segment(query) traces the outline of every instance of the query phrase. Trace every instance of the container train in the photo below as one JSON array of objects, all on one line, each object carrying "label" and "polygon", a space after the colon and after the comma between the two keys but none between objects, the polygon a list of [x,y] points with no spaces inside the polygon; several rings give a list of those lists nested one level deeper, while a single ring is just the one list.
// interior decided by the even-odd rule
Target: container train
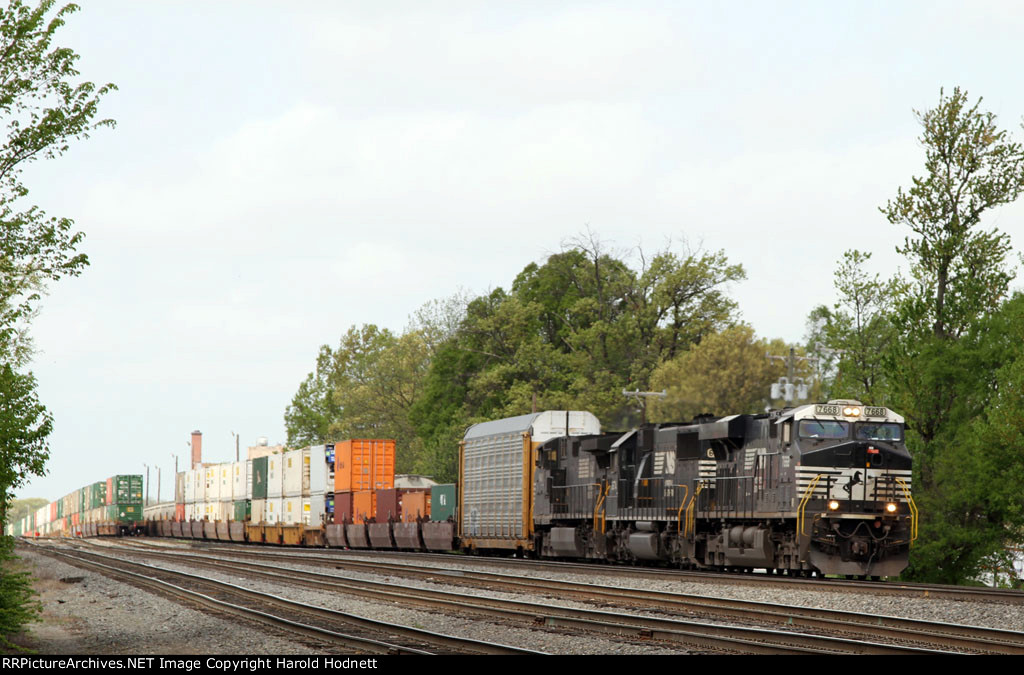
[{"label": "container train", "polygon": [[[911,458],[904,444],[905,419],[886,408],[867,406],[853,400],[837,400],[751,415],[703,416],[687,423],[649,424],[624,432],[602,432],[596,416],[583,411],[548,411],[477,424],[468,429],[459,450],[459,484],[433,487],[427,500],[420,490],[398,490],[377,472],[374,453],[352,454],[356,444],[384,444],[380,441],[350,441],[342,460],[333,445],[299,451],[300,466],[326,459],[325,483],[343,473],[352,489],[361,475],[370,474],[376,508],[356,508],[355,491],[334,493],[335,505],[318,518],[269,518],[266,504],[251,509],[249,519],[211,518],[193,507],[187,519],[180,504],[173,518],[146,522],[152,535],[287,545],[503,553],[534,557],[656,563],[691,568],[737,570],[761,569],[792,575],[896,576],[906,567],[917,532],[918,514],[911,492]],[[259,491],[260,468],[251,469],[250,485]]]}]

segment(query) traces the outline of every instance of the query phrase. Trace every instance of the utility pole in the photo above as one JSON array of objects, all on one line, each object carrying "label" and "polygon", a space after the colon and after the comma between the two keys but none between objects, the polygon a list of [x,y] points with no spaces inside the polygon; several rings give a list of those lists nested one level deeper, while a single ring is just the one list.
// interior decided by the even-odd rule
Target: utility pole
[{"label": "utility pole", "polygon": [[158,475],[158,496],[157,503],[159,504],[161,500],[160,501],[161,493],[161,479],[162,473],[160,467],[157,467]]},{"label": "utility pole", "polygon": [[656,397],[662,399],[667,398],[667,392],[664,390],[660,392],[640,392],[639,390],[629,391],[623,388],[622,393],[625,397],[635,399],[642,414],[642,425],[647,423],[646,411],[648,398]]},{"label": "utility pole", "polygon": [[804,378],[794,376],[796,364],[803,361],[818,362],[818,357],[796,356],[795,348],[791,347],[788,356],[780,356],[766,353],[766,359],[782,361],[786,364],[787,374],[771,385],[770,396],[772,400],[781,398],[788,402],[802,401],[808,399],[808,385]]},{"label": "utility pole", "polygon": [[144,462],[144,466],[146,470],[146,482],[145,499],[144,501],[145,505],[149,505],[150,494],[149,481],[149,465]]}]

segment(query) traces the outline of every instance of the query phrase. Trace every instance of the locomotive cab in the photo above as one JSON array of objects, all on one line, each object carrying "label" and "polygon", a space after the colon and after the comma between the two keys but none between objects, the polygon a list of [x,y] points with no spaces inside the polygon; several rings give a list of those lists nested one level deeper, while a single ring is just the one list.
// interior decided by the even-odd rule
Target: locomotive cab
[{"label": "locomotive cab", "polygon": [[791,444],[798,459],[796,504],[798,533],[807,549],[807,558],[821,573],[866,576],[895,576],[906,566],[911,542],[916,533],[916,511],[911,496],[911,458],[904,444],[905,419],[883,407],[865,406],[858,401],[839,400],[796,408],[784,423],[792,425]]}]

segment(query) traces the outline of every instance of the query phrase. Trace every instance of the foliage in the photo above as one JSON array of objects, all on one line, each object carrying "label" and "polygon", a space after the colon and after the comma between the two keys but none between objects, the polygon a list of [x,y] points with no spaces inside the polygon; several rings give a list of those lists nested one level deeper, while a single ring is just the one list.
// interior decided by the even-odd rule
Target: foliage
[{"label": "foliage", "polygon": [[110,84],[97,88],[92,82],[75,83],[77,55],[70,49],[51,46],[55,33],[78,7],[69,4],[48,17],[56,2],[44,0],[36,7],[28,7],[20,0],[12,0],[6,9],[0,9],[0,120],[6,134],[0,152],[0,326],[0,352],[24,365],[29,353],[24,323],[31,317],[43,283],[80,274],[87,262],[86,256],[74,251],[84,236],[74,231],[71,219],[49,217],[36,206],[21,207],[28,190],[21,179],[24,166],[41,158],[55,158],[67,151],[72,140],[86,138],[94,128],[115,124],[110,120],[95,121],[100,98],[115,88]]},{"label": "foliage", "polygon": [[42,606],[35,598],[36,594],[32,587],[30,574],[15,567],[17,558],[13,555],[14,538],[0,535],[0,645],[13,649],[23,649],[13,643],[8,638],[24,631],[27,624],[37,619]]},{"label": "foliage", "polygon": [[316,371],[308,375],[285,413],[289,445],[296,446],[355,438],[395,438],[398,448],[396,461],[399,472],[411,470],[419,443],[409,421],[409,409],[415,400],[427,366],[428,352],[426,342],[417,330],[398,336],[368,323],[361,328],[351,327],[335,351],[323,345],[318,355]]},{"label": "foliage", "polygon": [[25,499],[14,499],[8,504],[7,517],[10,522],[14,522],[50,503],[51,500],[43,498],[27,498]]},{"label": "foliage", "polygon": [[924,130],[919,140],[925,150],[927,176],[912,178],[913,186],[906,191],[900,188],[895,199],[881,209],[891,223],[909,226],[913,233],[897,251],[908,257],[916,287],[904,310],[905,318],[913,320],[915,329],[929,328],[937,338],[956,339],[969,329],[973,321],[1002,301],[1014,274],[1006,268],[1005,257],[1010,248],[1009,236],[996,230],[978,231],[983,213],[994,207],[1014,201],[1024,189],[1024,147],[1008,138],[1007,132],[996,127],[994,113],[979,111],[981,100],[969,107],[967,92],[957,87],[948,98],[942,91],[938,107],[916,115]]},{"label": "foliage", "polygon": [[997,559],[1009,545],[1020,544],[1024,523],[1024,494],[1019,490],[1024,478],[1024,352],[1024,296],[1018,295],[956,342],[933,340],[923,353],[927,367],[921,368],[920,385],[933,393],[948,410],[946,417],[951,421],[938,429],[928,446],[920,438],[911,442],[915,453],[915,490],[922,515],[922,536],[915,550],[907,577],[960,584],[979,575],[987,562]]},{"label": "foliage", "polygon": [[968,104],[967,94],[957,88],[950,97],[942,93],[938,107],[917,115],[924,129],[920,140],[925,150],[927,174],[881,209],[892,223],[908,226],[913,233],[898,250],[909,259],[911,280],[905,294],[896,303],[893,318],[895,334],[883,361],[892,406],[906,416],[910,430],[906,438],[914,457],[914,490],[922,510],[921,539],[912,556],[911,578],[959,582],[979,574],[984,561],[1019,538],[1019,529],[1012,527],[1020,501],[1005,498],[1020,490],[1013,473],[1021,447],[987,446],[981,438],[1004,441],[1012,435],[993,414],[996,405],[1003,415],[1021,417],[1024,411],[1011,393],[1017,372],[1003,367],[1018,361],[1022,353],[1020,337],[1013,338],[1020,317],[1019,300],[1006,301],[1014,271],[1008,264],[1009,236],[996,230],[982,231],[981,220],[989,209],[1015,200],[1024,189],[1024,148],[995,126],[995,116]]},{"label": "foliage", "polygon": [[827,398],[850,398],[883,406],[887,400],[885,369],[882,362],[896,335],[893,319],[896,301],[907,294],[907,285],[898,276],[888,281],[882,281],[879,275],[870,276],[865,269],[872,253],[850,250],[845,252],[835,275],[835,287],[840,299],[832,308],[820,306],[812,310],[810,317],[811,330],[807,343],[822,361]]},{"label": "foliage", "polygon": [[746,325],[738,325],[704,338],[701,342],[660,365],[651,378],[651,389],[667,391],[667,398],[662,401],[652,401],[650,421],[687,421],[700,414],[711,413],[719,415],[762,412],[768,401],[770,385],[786,372],[784,364],[766,359],[766,353],[788,351],[787,347],[777,340],[774,344],[755,338],[753,329]]},{"label": "foliage", "polygon": [[[19,0],[11,0],[0,11],[0,122],[4,134],[0,147],[0,362],[0,502],[0,527],[7,520],[6,507],[12,492],[32,475],[43,475],[48,452],[46,441],[52,426],[51,418],[36,397],[34,377],[16,371],[27,365],[32,351],[27,327],[47,282],[80,274],[88,262],[86,256],[76,251],[84,235],[74,231],[71,219],[49,217],[41,208],[23,203],[30,192],[21,179],[25,166],[41,158],[55,158],[66,153],[72,140],[84,139],[99,126],[114,126],[111,120],[96,120],[100,99],[115,88],[111,84],[97,88],[92,82],[76,82],[78,57],[71,49],[53,46],[53,38],[68,16],[79,8],[71,4],[55,10],[55,0],[43,0],[32,7]],[[33,614],[27,583],[21,574],[10,572],[5,548],[0,580],[0,636],[18,630]]]}]

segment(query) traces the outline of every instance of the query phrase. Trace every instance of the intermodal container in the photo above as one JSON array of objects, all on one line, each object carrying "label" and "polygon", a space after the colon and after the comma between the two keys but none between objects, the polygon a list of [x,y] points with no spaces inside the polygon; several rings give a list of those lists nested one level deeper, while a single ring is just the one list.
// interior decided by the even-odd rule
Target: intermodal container
[{"label": "intermodal container", "polygon": [[376,490],[376,500],[375,511],[377,523],[385,523],[400,520],[399,491],[393,488],[391,489]]},{"label": "intermodal container", "polygon": [[401,520],[404,522],[415,522],[420,519],[429,519],[431,512],[431,501],[430,492],[425,490],[415,490],[406,492],[401,497]]},{"label": "intermodal container", "polygon": [[432,486],[431,490],[430,505],[430,516],[432,521],[445,521],[450,518],[454,518],[457,505],[456,496],[456,484],[444,484],[440,485]]},{"label": "intermodal container", "polygon": [[349,492],[336,492],[334,496],[334,515],[333,522],[340,524],[353,522],[352,518],[353,514],[353,493]]},{"label": "intermodal container", "polygon": [[267,497],[267,492],[268,483],[267,479],[268,467],[268,456],[264,456],[252,460],[252,500],[265,500]]},{"label": "intermodal container", "polygon": [[335,492],[387,489],[394,487],[395,441],[380,439],[357,439],[335,444],[335,481],[334,488]]},{"label": "intermodal container", "polygon": [[369,520],[373,520],[376,515],[377,495],[377,491],[373,490],[364,490],[353,492],[353,498],[352,517],[354,523],[363,523]]},{"label": "intermodal container", "polygon": [[252,502],[249,500],[237,500],[233,502],[233,515],[232,520],[236,522],[245,522],[249,520],[251,515],[251,508]]}]

